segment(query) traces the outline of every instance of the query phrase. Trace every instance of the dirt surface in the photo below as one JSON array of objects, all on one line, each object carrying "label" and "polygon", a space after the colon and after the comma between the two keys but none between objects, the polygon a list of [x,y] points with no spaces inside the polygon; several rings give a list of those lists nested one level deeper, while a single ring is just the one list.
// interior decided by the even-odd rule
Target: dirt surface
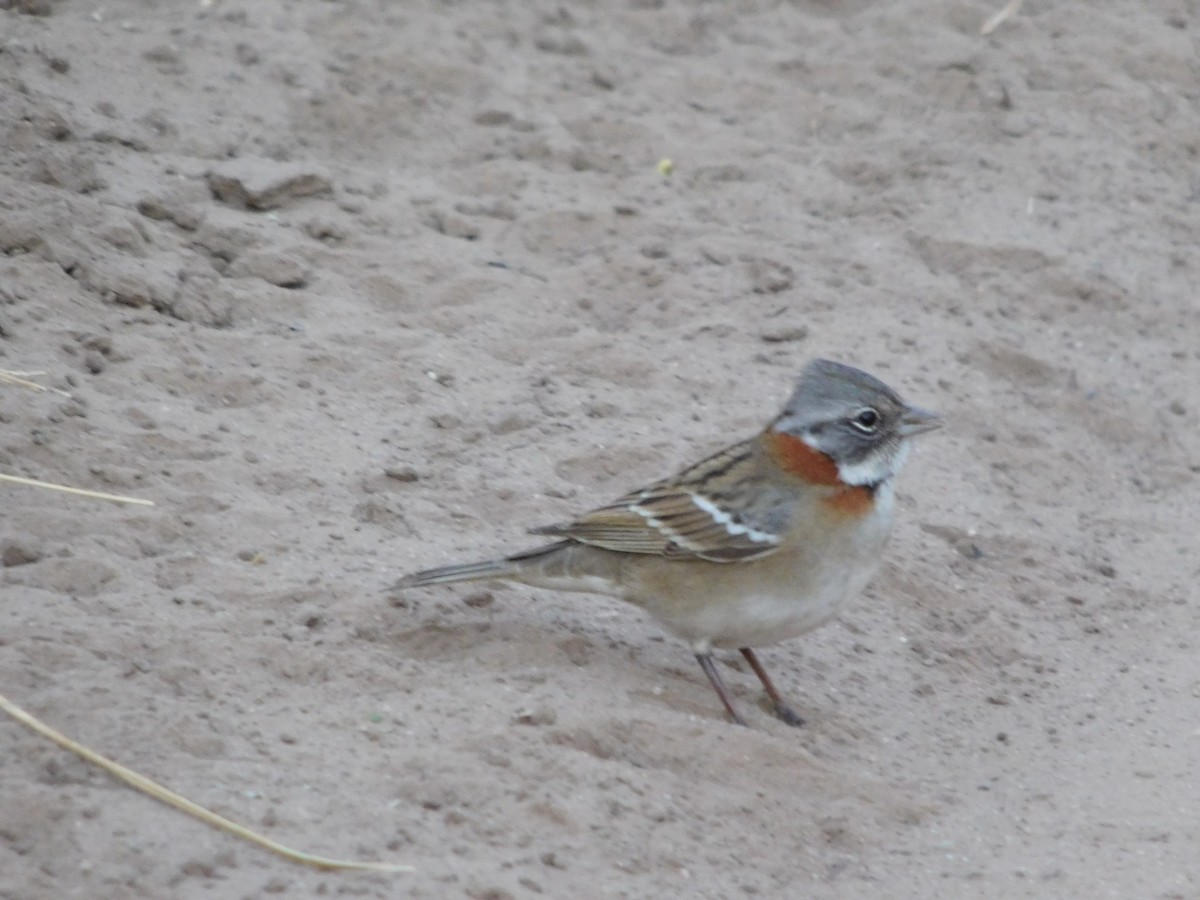
[{"label": "dirt surface", "polygon": [[[1032,1],[986,38],[978,30],[1001,0],[727,2],[231,2],[8,0],[0,12],[0,369],[36,370],[70,397],[0,386],[0,471],[153,499],[154,509],[123,507],[0,484],[0,692],[77,739],[274,838],[318,853],[412,862],[414,875],[328,874],[298,869],[146,799],[5,718],[0,719],[0,898],[421,897],[1088,897],[1200,897],[1200,562],[1200,54],[1200,10],[1185,0]],[[727,656],[721,666],[752,727],[729,725],[687,647],[617,600],[498,587],[388,592],[411,569],[528,546],[525,528],[561,520],[751,433],[778,408],[803,362],[817,355],[858,364],[947,418],[948,429],[923,441],[901,479],[898,527],[880,576],[834,625],[761,654],[808,725],[792,730],[762,709],[754,674]]]}]

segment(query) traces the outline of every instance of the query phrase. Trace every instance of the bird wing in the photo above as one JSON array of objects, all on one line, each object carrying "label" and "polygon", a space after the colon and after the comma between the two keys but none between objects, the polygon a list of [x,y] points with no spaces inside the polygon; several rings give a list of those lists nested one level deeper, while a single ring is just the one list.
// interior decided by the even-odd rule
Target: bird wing
[{"label": "bird wing", "polygon": [[749,505],[738,502],[742,488],[757,470],[750,441],[725,449],[673,477],[633,492],[569,522],[534,529],[532,533],[564,538],[618,552],[659,555],[675,559],[700,559],[723,563],[756,559],[773,553],[781,543],[781,530],[768,524],[778,522],[779,516],[757,517]]}]

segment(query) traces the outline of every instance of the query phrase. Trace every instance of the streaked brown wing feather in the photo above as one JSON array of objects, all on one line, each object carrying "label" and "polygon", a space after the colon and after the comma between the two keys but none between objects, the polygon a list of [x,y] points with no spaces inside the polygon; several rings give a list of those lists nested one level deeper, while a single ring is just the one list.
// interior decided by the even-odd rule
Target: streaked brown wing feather
[{"label": "streaked brown wing feather", "polygon": [[676,476],[625,495],[613,503],[590,512],[571,522],[534,529],[533,533],[565,538],[619,552],[651,554],[680,559],[698,558],[716,562],[744,561],[768,555],[778,548],[778,536],[744,521],[735,509],[723,508],[719,500],[697,489],[701,486],[737,480],[737,467],[753,465],[749,441],[726,449],[700,462]]},{"label": "streaked brown wing feather", "polygon": [[649,526],[644,518],[636,513],[631,507],[614,504],[590,512],[573,521],[532,529],[530,533],[567,538],[583,543],[621,552],[651,554],[661,554],[666,551],[669,541],[663,533]]}]

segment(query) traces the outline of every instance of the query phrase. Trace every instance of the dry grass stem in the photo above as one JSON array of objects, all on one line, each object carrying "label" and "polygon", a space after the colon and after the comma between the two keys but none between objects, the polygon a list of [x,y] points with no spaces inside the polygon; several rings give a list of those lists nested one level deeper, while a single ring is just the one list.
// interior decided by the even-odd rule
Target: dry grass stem
[{"label": "dry grass stem", "polygon": [[990,34],[1005,21],[1015,15],[1023,4],[1024,0],[1011,0],[1004,7],[984,22],[980,29],[980,34],[985,36]]},{"label": "dry grass stem", "polygon": [[[153,506],[153,501],[93,491],[12,475],[0,473],[0,480],[23,485],[37,487],[97,499],[120,503]],[[26,372],[0,369],[0,383],[10,384],[41,392],[49,391],[67,398],[71,398],[70,393],[52,388],[48,388],[29,379],[35,376],[43,375],[45,372]]]},{"label": "dry grass stem", "polygon": [[33,731],[106,771],[116,778],[162,802],[217,828],[277,854],[290,861],[322,870],[361,870],[392,873],[413,871],[411,866],[380,862],[342,860],[319,856],[292,849],[213,812],[76,742],[32,716],[0,694],[0,709]]},{"label": "dry grass stem", "polygon": [[44,375],[44,372],[27,372],[13,371],[0,369],[0,383],[11,384],[40,392],[51,392],[67,398],[72,398],[72,395],[65,391],[44,386],[30,379],[36,376]]},{"label": "dry grass stem", "polygon": [[154,506],[153,502],[148,500],[94,491],[41,481],[8,474],[0,473],[0,480],[23,485],[43,488],[86,497],[120,503],[147,506]]},{"label": "dry grass stem", "polygon": [[[384,872],[398,872],[413,871],[411,866],[389,863],[333,859],[292,849],[198,805],[179,794],[107,758],[66,736],[42,722],[0,694],[0,709],[30,729],[146,794],[210,825],[277,854],[290,861],[323,870],[362,870]],[[120,503],[153,506],[152,501],[78,488],[0,473],[0,480],[18,484]],[[52,391],[63,396],[71,397],[65,392],[45,387],[25,377],[44,373],[15,372],[0,369],[0,382],[40,391]]]}]

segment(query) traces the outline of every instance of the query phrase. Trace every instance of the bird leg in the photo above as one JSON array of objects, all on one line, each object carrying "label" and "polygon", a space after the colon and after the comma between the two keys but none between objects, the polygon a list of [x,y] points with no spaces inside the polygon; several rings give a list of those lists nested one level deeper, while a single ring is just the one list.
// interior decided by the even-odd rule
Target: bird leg
[{"label": "bird leg", "polygon": [[[799,727],[804,724],[804,720],[787,705],[778,691],[764,668],[751,648],[745,647],[739,649],[761,682],[769,699],[772,701],[775,714],[788,725]],[[720,688],[717,693],[721,693]],[[710,675],[710,679],[714,676]]]},{"label": "bird leg", "polygon": [[696,658],[717,694],[730,718],[737,724],[745,727],[747,724],[736,710],[726,687],[716,667],[711,653],[696,653]]}]

